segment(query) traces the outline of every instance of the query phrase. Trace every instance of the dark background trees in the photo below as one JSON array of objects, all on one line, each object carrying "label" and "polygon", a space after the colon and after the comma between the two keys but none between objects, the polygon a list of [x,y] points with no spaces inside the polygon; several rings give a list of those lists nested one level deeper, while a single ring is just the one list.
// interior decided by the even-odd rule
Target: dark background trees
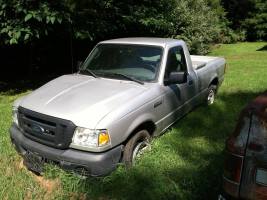
[{"label": "dark background trees", "polygon": [[226,15],[230,22],[230,27],[234,30],[242,30],[246,32],[246,39],[250,41],[261,40],[267,40],[267,1],[265,0],[241,0],[243,1],[235,0],[222,0],[223,5],[227,14]]},{"label": "dark background trees", "polygon": [[251,40],[266,40],[267,18],[267,2],[263,0],[168,0],[145,0],[141,1],[133,0],[128,1],[122,0],[83,0],[79,1],[69,0],[50,1],[26,0],[0,0],[0,50],[2,71],[0,75],[0,80],[11,79],[21,79],[51,77],[64,73],[70,73],[75,71],[75,64],[77,60],[84,60],[93,46],[101,40],[122,37],[136,37],[140,36],[157,37],[169,37],[183,39],[188,43],[191,53],[207,54],[211,44],[220,43],[228,43],[246,39]]}]

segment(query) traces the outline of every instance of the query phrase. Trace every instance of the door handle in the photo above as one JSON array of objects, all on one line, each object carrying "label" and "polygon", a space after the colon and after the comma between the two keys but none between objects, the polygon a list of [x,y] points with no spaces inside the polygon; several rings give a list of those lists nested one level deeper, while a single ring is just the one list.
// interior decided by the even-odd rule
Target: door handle
[{"label": "door handle", "polygon": [[163,100],[162,99],[154,103],[154,108],[158,107],[159,106],[163,103]]}]

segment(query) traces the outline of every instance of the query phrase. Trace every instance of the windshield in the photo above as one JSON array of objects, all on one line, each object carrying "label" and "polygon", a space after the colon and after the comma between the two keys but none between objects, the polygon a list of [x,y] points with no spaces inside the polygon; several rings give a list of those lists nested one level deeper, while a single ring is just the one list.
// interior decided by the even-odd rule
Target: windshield
[{"label": "windshield", "polygon": [[[88,70],[98,76],[105,76],[120,79],[126,77],[141,81],[147,81],[147,82],[155,80],[159,69],[162,56],[162,48],[157,46],[134,45],[114,44],[99,44],[93,51],[87,59],[82,67],[81,71]],[[119,74],[121,76],[115,76]]]}]

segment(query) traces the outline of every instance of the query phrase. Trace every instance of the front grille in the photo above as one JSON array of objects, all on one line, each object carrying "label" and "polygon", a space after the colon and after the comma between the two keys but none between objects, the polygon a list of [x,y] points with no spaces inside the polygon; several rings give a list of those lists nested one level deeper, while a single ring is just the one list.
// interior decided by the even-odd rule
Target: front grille
[{"label": "front grille", "polygon": [[60,149],[65,149],[69,147],[75,129],[75,125],[71,121],[58,118],[46,115],[26,109],[22,107],[19,107],[18,112],[18,117],[19,125],[22,130],[24,135],[29,138],[40,143],[53,147]]}]

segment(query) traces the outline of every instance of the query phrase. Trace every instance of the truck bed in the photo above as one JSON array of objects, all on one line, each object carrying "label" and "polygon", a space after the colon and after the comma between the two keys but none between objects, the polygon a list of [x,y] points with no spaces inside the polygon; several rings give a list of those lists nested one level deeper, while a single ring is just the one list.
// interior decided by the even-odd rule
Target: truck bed
[{"label": "truck bed", "polygon": [[218,60],[222,59],[218,57],[204,56],[191,55],[192,65],[195,70],[201,69],[201,68],[205,67],[207,63],[210,63],[216,61],[214,60]]}]

